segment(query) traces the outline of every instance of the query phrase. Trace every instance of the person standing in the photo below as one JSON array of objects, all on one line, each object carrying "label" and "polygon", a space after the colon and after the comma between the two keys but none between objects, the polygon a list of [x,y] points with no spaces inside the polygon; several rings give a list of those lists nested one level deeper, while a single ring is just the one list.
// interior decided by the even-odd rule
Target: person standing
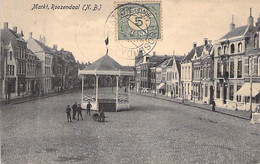
[{"label": "person standing", "polygon": [[65,110],[66,114],[67,114],[67,118],[68,122],[72,122],[71,117],[71,109],[69,104]]},{"label": "person standing", "polygon": [[75,105],[74,103],[72,107],[73,113],[73,120],[77,119],[74,117],[76,117],[77,109],[77,102],[75,102]]},{"label": "person standing", "polygon": [[82,120],[83,120],[82,113],[82,109],[79,103],[77,109],[78,115],[78,119],[77,119],[79,122],[79,117],[80,115]]},{"label": "person standing", "polygon": [[215,111],[215,107],[216,105],[214,100],[213,99],[212,106],[212,111]]},{"label": "person standing", "polygon": [[90,114],[90,110],[92,107],[91,102],[90,104],[90,100],[87,105],[87,114],[91,115]]},{"label": "person standing", "polygon": [[173,90],[171,90],[171,98],[173,98]]}]

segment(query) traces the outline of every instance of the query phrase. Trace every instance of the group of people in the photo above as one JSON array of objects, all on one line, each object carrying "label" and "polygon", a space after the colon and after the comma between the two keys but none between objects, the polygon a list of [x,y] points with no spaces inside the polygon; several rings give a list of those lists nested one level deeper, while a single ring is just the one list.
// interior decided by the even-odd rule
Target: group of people
[{"label": "group of people", "polygon": [[[79,122],[80,116],[83,121],[82,112],[82,108],[80,104],[76,104],[78,103],[76,101],[72,106],[71,108],[69,104],[65,110],[66,114],[67,114],[67,118],[68,122],[72,122],[72,118],[74,120],[76,119],[76,115],[77,115],[77,119]],[[90,110],[92,106],[90,102],[88,102],[87,107],[87,114],[91,115],[90,114]],[[71,112],[72,110],[72,114],[73,114],[71,119]]]}]

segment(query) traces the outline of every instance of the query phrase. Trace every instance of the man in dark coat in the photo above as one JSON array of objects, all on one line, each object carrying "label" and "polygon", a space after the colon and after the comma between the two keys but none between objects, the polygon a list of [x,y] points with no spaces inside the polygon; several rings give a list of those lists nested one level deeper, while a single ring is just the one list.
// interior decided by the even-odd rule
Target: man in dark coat
[{"label": "man in dark coat", "polygon": [[87,114],[91,115],[90,114],[90,110],[92,107],[91,102],[90,104],[90,100],[87,105]]},{"label": "man in dark coat", "polygon": [[212,102],[212,111],[215,111],[215,107],[216,105],[214,99]]},{"label": "man in dark coat", "polygon": [[78,115],[78,119],[76,120],[79,120],[79,116],[81,116],[82,121],[83,120],[82,113],[82,109],[79,103],[77,109]]},{"label": "man in dark coat", "polygon": [[171,98],[173,98],[173,90],[171,90]]},{"label": "man in dark coat", "polygon": [[75,105],[74,103],[72,107],[73,113],[73,119],[75,120],[76,115],[77,111],[77,102],[75,102]]},{"label": "man in dark coat", "polygon": [[69,104],[66,109],[65,110],[65,111],[67,115],[68,122],[72,122],[71,117],[71,109]]}]

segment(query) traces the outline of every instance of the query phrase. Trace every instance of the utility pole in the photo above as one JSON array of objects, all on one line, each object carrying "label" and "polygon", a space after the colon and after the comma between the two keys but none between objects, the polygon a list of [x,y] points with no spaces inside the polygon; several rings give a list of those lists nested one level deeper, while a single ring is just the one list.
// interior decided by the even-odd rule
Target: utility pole
[{"label": "utility pole", "polygon": [[252,118],[252,80],[253,68],[252,70],[253,64],[253,55],[251,55],[250,57],[249,55],[250,61],[250,118]]}]

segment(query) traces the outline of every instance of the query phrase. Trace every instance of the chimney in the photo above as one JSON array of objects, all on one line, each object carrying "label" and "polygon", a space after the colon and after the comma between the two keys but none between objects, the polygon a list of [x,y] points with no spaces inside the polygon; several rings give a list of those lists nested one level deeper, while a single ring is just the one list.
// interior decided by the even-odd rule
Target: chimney
[{"label": "chimney", "polygon": [[204,45],[207,45],[208,43],[208,38],[204,38]]},{"label": "chimney", "polygon": [[212,40],[208,40],[208,44],[212,45]]},{"label": "chimney", "polygon": [[31,31],[29,34],[29,39],[32,39],[33,33]]},{"label": "chimney", "polygon": [[21,28],[21,35],[24,36],[23,31]]},{"label": "chimney", "polygon": [[17,32],[17,27],[15,26],[14,25],[13,30],[16,34]]},{"label": "chimney", "polygon": [[154,50],[153,55],[154,56],[156,56],[156,52]]},{"label": "chimney", "polygon": [[234,20],[234,16],[232,14],[232,21],[230,25],[230,31],[234,30],[235,28]]},{"label": "chimney", "polygon": [[42,38],[40,34],[39,41],[42,42]]},{"label": "chimney", "polygon": [[173,55],[175,55],[175,50],[173,50]]},{"label": "chimney", "polygon": [[256,23],[256,27],[258,25],[260,25],[260,13]]},{"label": "chimney", "polygon": [[143,52],[142,49],[140,49],[138,55],[139,56],[143,56]]},{"label": "chimney", "polygon": [[57,50],[57,44],[53,44],[53,49],[56,50]]},{"label": "chimney", "polygon": [[252,8],[250,8],[250,15],[248,19],[248,27],[253,26],[254,26],[254,18],[252,16]]},{"label": "chimney", "polygon": [[8,22],[4,22],[4,29],[7,29],[8,27]]},{"label": "chimney", "polygon": [[43,44],[45,44],[46,40],[46,38],[44,36],[42,39]]},{"label": "chimney", "polygon": [[196,48],[197,44],[196,42],[193,42],[193,48]]}]

